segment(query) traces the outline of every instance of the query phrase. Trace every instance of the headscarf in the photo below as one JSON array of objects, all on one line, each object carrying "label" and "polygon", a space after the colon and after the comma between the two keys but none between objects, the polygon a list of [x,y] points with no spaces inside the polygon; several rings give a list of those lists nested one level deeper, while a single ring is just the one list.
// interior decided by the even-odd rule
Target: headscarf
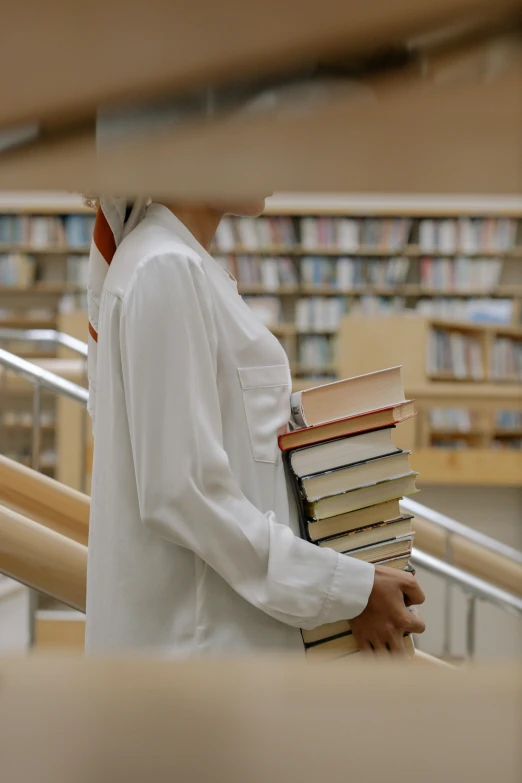
[{"label": "headscarf", "polygon": [[117,248],[121,242],[138,224],[144,218],[148,199],[139,197],[130,203],[124,198],[103,196],[100,200],[96,217],[89,259],[88,288],[88,311],[89,325],[88,348],[88,374],[89,392],[88,409],[94,424],[94,417],[96,398],[97,353],[100,302],[104,281]]}]

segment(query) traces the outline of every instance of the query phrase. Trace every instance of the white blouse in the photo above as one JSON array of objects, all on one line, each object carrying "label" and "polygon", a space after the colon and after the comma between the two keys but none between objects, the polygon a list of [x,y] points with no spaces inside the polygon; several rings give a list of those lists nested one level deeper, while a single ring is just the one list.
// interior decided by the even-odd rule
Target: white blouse
[{"label": "white blouse", "polygon": [[223,654],[267,650],[303,650],[300,629],[357,616],[364,608],[373,585],[374,567],[299,539],[297,517],[277,443],[277,434],[286,431],[290,413],[290,371],[284,350],[238,295],[236,284],[167,208],[153,203],[141,224],[119,246],[107,276],[100,306],[94,458],[87,587],[87,647],[88,651],[132,650],[171,655]]}]

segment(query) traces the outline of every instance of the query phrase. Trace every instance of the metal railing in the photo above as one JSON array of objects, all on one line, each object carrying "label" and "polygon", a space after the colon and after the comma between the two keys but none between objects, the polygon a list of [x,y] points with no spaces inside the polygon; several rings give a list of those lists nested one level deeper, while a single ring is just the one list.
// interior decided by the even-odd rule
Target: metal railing
[{"label": "metal railing", "polygon": [[[412,550],[411,563],[415,566],[420,567],[431,573],[444,579],[447,586],[459,586],[466,595],[466,655],[469,660],[474,659],[476,643],[476,600],[482,600],[522,619],[522,599],[511,593],[495,586],[467,572],[415,548]],[[448,652],[444,651],[445,656],[451,654],[451,648]]]},{"label": "metal railing", "polygon": [[[445,617],[444,654],[449,655],[451,651],[452,586],[459,586],[467,595],[466,648],[468,657],[473,658],[475,646],[476,600],[483,600],[517,616],[522,617],[522,599],[454,566],[451,562],[453,536],[460,536],[487,550],[503,556],[516,563],[522,564],[522,553],[415,501],[406,498],[401,500],[402,509],[443,529],[446,535],[445,562],[417,549],[413,549],[412,560],[413,564],[445,579]],[[33,386],[33,418],[32,467],[38,470],[38,458],[40,446],[40,432],[39,421],[41,409],[41,390],[43,389],[75,401],[86,408],[89,394],[86,389],[0,348],[0,365],[30,382]],[[36,342],[50,342],[69,348],[83,357],[87,357],[87,344],[55,330],[30,330],[0,329],[0,340]]]},{"label": "metal railing", "polygon": [[[443,656],[451,656],[452,645],[453,585],[458,585],[467,593],[466,650],[468,658],[472,658],[475,650],[475,634],[476,600],[483,599],[495,604],[506,611],[512,611],[512,599],[522,606],[520,599],[513,595],[452,565],[453,549],[453,536],[459,536],[490,552],[500,555],[517,564],[522,564],[522,552],[473,529],[445,515],[408,498],[403,498],[400,502],[401,509],[433,524],[445,531],[445,560],[440,560],[415,550],[418,557],[417,564],[444,579],[444,607]],[[425,563],[420,562],[419,558],[425,558]],[[505,600],[498,600],[503,596]],[[479,584],[482,593],[478,589]]]},{"label": "metal railing", "polygon": [[73,351],[86,358],[88,351],[88,347],[86,343],[65,333],[56,330],[48,329],[20,329],[0,328],[0,342],[11,341],[42,343],[51,343],[57,346],[65,347]]},{"label": "metal railing", "polygon": [[[39,471],[40,463],[41,435],[41,393],[44,388],[53,393],[73,400],[86,407],[89,393],[86,389],[40,367],[36,364],[21,358],[10,352],[0,348],[0,365],[28,381],[33,387],[32,434],[31,457],[31,467]],[[44,329],[16,329],[0,328],[0,342],[50,343],[67,348],[87,359],[87,344],[69,335],[56,330]],[[85,442],[85,421],[82,430]],[[86,442],[82,443],[84,451]]]}]

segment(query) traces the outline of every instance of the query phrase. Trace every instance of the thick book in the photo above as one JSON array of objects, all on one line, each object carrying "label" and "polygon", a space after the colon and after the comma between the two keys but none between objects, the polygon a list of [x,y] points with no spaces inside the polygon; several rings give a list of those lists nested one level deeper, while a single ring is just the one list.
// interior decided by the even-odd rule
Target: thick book
[{"label": "thick book", "polygon": [[373,459],[328,471],[301,479],[301,485],[304,496],[309,501],[314,501],[344,492],[348,492],[365,486],[369,484],[399,477],[405,475],[410,471],[409,460],[410,451],[399,451],[394,454]]},{"label": "thick book", "polygon": [[418,491],[415,482],[418,473],[411,471],[405,475],[370,484],[366,486],[311,502],[305,503],[304,510],[306,517],[315,520],[320,520],[360,509],[375,504],[413,494]]},{"label": "thick book", "polygon": [[371,431],[305,447],[292,451],[290,457],[290,466],[297,477],[303,477],[376,458],[393,454],[401,451],[392,441],[392,427]]},{"label": "thick book", "polygon": [[390,523],[402,518],[399,499],[395,499],[360,509],[355,511],[318,521],[308,521],[308,538],[313,542],[358,530],[378,524]]},{"label": "thick book", "polygon": [[280,436],[278,440],[281,451],[286,451],[335,439],[396,425],[416,415],[414,400],[403,400],[398,404],[390,404],[378,409],[368,410],[363,413],[345,417],[320,425],[292,430]]},{"label": "thick book", "polygon": [[[326,641],[311,645],[306,648],[306,655],[308,660],[317,660],[323,662],[331,661],[355,654],[359,652],[358,646],[354,633],[350,632]],[[405,635],[404,640],[404,646],[408,655],[414,655],[414,645],[411,635]]]},{"label": "thick book", "polygon": [[412,521],[413,517],[410,515],[406,515],[397,519],[341,534],[325,539],[320,542],[320,546],[327,546],[341,552],[349,553],[351,550],[375,544],[394,540],[411,534],[412,530]]},{"label": "thick book", "polygon": [[292,419],[297,427],[309,427],[402,403],[404,399],[404,391],[401,375],[401,366],[383,370],[327,384],[291,394]]},{"label": "thick book", "polygon": [[321,542],[319,546],[333,549],[338,552],[363,561],[376,564],[382,561],[397,557],[405,557],[411,555],[413,539],[413,534],[399,537],[391,541],[380,542],[359,548],[348,550],[344,549],[342,542],[337,545],[337,539],[331,539]]}]

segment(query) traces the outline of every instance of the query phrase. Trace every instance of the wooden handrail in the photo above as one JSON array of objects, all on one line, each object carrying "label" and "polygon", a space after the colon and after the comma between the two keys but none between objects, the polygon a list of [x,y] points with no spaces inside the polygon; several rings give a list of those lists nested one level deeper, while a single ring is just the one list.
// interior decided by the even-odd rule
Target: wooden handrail
[{"label": "wooden handrail", "polygon": [[[0,572],[20,582],[38,590],[80,611],[85,612],[86,603],[87,547],[51,529],[46,525],[30,519],[0,504]],[[416,651],[416,661],[428,664],[444,664],[440,660],[420,651]]]},{"label": "wooden handrail", "polygon": [[[451,564],[462,569],[518,596],[522,596],[522,566],[502,555],[491,551],[457,534],[453,534],[451,540]],[[446,542],[446,533],[444,529],[429,521],[416,517],[413,522],[415,533],[415,545],[421,550],[435,557],[445,560]]]},{"label": "wooden handrail", "polygon": [[87,545],[90,504],[89,497],[51,478],[0,455],[0,503],[83,545]]},{"label": "wooden handrail", "polygon": [[85,611],[86,593],[87,547],[0,504],[0,572],[42,592],[80,611]]},{"label": "wooden handrail", "polygon": [[[39,522],[49,528],[82,544],[87,545],[90,498],[85,495],[41,474],[0,455],[0,503]],[[522,596],[522,566],[499,554],[493,552],[454,533],[452,537],[452,564],[516,595]],[[444,529],[426,520],[416,517],[414,521],[415,543],[418,548],[435,557],[445,559],[446,534]]]}]

